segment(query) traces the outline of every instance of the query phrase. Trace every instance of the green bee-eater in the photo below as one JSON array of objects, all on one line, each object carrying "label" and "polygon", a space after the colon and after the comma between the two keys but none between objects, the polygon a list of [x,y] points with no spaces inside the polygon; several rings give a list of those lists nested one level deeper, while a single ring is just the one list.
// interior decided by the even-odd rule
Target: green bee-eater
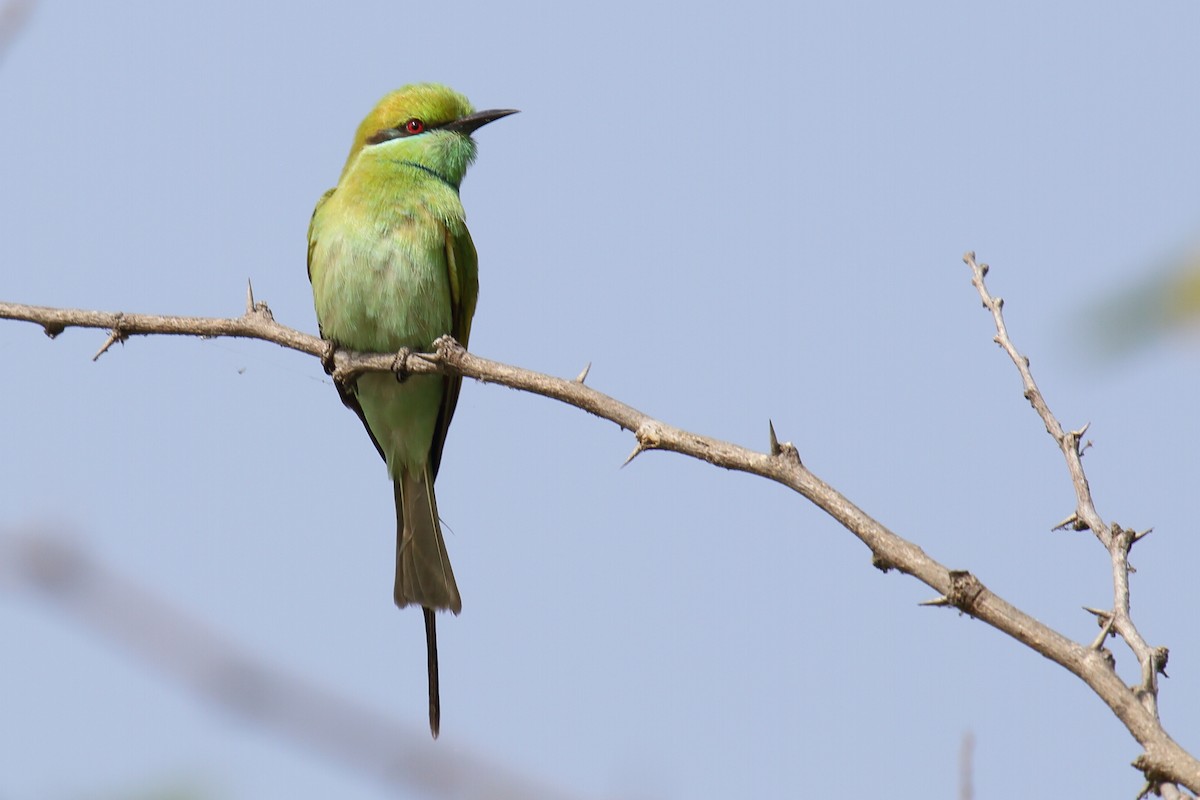
[{"label": "green bee-eater", "polygon": [[[360,125],[337,185],[318,200],[309,229],[308,268],[321,335],[341,347],[366,352],[429,351],[436,339],[447,333],[466,346],[478,294],[477,255],[465,222],[458,188],[477,151],[470,134],[483,125],[515,112],[509,109],[475,112],[463,95],[437,84],[413,84],[386,95]],[[353,385],[337,387],[344,403],[359,415],[393,479],[397,518],[397,549],[394,594],[396,606],[422,605],[427,637],[430,727],[435,738],[440,724],[435,609],[461,612],[461,601],[442,537],[434,487],[445,439],[460,390],[461,378],[432,375],[409,376],[373,373],[360,376]]]}]

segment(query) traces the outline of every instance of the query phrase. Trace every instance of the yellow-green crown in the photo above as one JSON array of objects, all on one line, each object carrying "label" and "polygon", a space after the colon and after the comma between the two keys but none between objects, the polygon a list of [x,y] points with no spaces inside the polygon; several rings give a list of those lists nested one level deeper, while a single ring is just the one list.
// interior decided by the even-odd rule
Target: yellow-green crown
[{"label": "yellow-green crown", "polygon": [[380,130],[402,127],[408,119],[420,119],[429,127],[452,121],[473,113],[474,109],[465,96],[444,85],[432,83],[417,83],[404,86],[388,94],[380,100],[359,126],[346,164],[347,168],[364,146],[369,138]]}]

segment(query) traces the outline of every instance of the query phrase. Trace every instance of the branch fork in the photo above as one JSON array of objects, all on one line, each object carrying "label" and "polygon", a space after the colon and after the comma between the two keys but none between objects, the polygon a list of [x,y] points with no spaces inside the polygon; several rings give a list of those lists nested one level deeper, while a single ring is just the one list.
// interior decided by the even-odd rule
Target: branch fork
[{"label": "branch fork", "polygon": [[[1157,713],[1157,675],[1166,667],[1166,649],[1147,646],[1129,615],[1128,547],[1147,533],[1128,535],[1118,526],[1109,527],[1097,513],[1081,463],[1083,430],[1066,433],[1047,406],[1030,373],[1029,362],[1011,343],[1002,316],[1003,301],[990,295],[984,282],[988,269],[969,252],[964,258],[972,272],[972,282],[996,325],[996,340],[1017,366],[1026,396],[1064,455],[1076,494],[1076,511],[1059,526],[1091,531],[1110,553],[1114,590],[1113,610],[1103,613],[1101,642],[1110,635],[1119,635],[1137,657],[1142,669],[1142,682],[1132,689],[1121,682],[1095,641],[1089,646],[1073,641],[992,593],[968,570],[949,570],[912,542],[887,529],[805,466],[793,444],[779,442],[771,423],[767,454],[670,426],[584,384],[586,370],[572,381],[477,357],[446,336],[436,341],[433,354],[414,354],[405,366],[414,374],[444,373],[501,385],[555,399],[612,422],[635,435],[636,446],[626,463],[648,449],[669,450],[728,469],[764,477],[787,487],[818,506],[869,548],[874,566],[911,575],[941,594],[931,605],[953,606],[1002,632],[1077,675],[1104,701],[1144,749],[1135,764],[1145,775],[1151,791],[1178,797],[1177,783],[1200,793],[1200,761],[1177,744],[1163,729]],[[396,354],[357,353],[334,348],[324,340],[279,324],[247,287],[247,313],[235,319],[120,314],[0,303],[0,317],[38,323],[51,337],[72,326],[109,330],[111,343],[136,334],[254,337],[318,357],[337,381],[344,382],[363,372],[394,372]]]},{"label": "branch fork", "polygon": [[[963,259],[972,272],[972,281],[986,309],[990,311],[997,331],[995,340],[1008,354],[1020,373],[1025,394],[1063,453],[1076,493],[1076,510],[1054,529],[1091,530],[1109,554],[1113,583],[1113,607],[1111,611],[1086,610],[1096,615],[1102,630],[1089,646],[1088,651],[1099,652],[1108,636],[1119,636],[1134,654],[1141,668],[1141,681],[1136,687],[1104,687],[1088,681],[1124,722],[1145,750],[1134,763],[1147,777],[1147,791],[1178,795],[1177,783],[1184,784],[1194,792],[1200,791],[1200,773],[1192,773],[1196,766],[1188,766],[1186,779],[1177,759],[1181,750],[1162,728],[1157,709],[1157,675],[1165,665],[1166,648],[1151,648],[1144,640],[1130,616],[1129,574],[1134,571],[1128,560],[1132,544],[1150,532],[1137,534],[1116,524],[1106,524],[1096,510],[1082,463],[1082,456],[1091,443],[1080,445],[1091,423],[1076,430],[1065,431],[1046,403],[1029,370],[1029,360],[1020,354],[1010,340],[1002,315],[1003,301],[989,293],[985,283],[988,266],[976,262],[974,253],[967,252]],[[1131,708],[1141,708],[1149,717],[1133,719]],[[1104,650],[1108,663],[1112,664],[1112,654]]]}]

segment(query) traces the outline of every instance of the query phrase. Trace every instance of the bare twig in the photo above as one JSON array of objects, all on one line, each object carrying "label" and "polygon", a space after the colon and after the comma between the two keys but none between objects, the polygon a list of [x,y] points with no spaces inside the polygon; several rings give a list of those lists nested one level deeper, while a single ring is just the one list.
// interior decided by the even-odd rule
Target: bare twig
[{"label": "bare twig", "polygon": [[1082,465],[1079,449],[1079,441],[1087,426],[1078,431],[1066,432],[1051,412],[1031,373],[1029,359],[1021,355],[1010,340],[1002,313],[1004,299],[990,295],[984,282],[989,266],[976,263],[974,253],[966,253],[963,258],[972,271],[972,282],[981,296],[985,308],[991,313],[997,332],[994,341],[1005,350],[1019,371],[1024,388],[1024,395],[1041,418],[1048,432],[1063,451],[1076,492],[1077,504],[1074,517],[1089,529],[1107,546],[1110,541],[1110,534],[1095,509],[1090,490]]},{"label": "bare twig", "polygon": [[[637,445],[632,456],[655,449],[686,455],[726,469],[749,473],[780,483],[813,502],[864,543],[871,551],[873,564],[882,570],[896,569],[913,576],[941,594],[940,604],[951,605],[999,630],[1079,676],[1110,707],[1144,749],[1136,765],[1149,777],[1176,781],[1200,792],[1200,763],[1166,734],[1151,707],[1144,705],[1121,681],[1101,654],[1066,637],[1000,598],[969,572],[949,569],[926,554],[921,548],[883,526],[804,466],[794,445],[775,442],[779,452],[762,453],[665,424],[576,380],[554,377],[470,355],[449,336],[436,341],[434,353],[412,354],[405,365],[411,374],[452,374],[527,391],[563,402],[613,422],[636,435]],[[254,312],[235,319],[188,318],[125,314],[119,318],[125,335],[162,334],[258,338],[322,358],[336,380],[342,383],[365,371],[393,371],[396,355],[330,351],[329,343],[276,323],[259,303]],[[53,336],[72,326],[112,329],[117,319],[115,314],[0,304],[0,318],[26,320],[40,325]]]},{"label": "bare twig", "polygon": [[[1132,693],[1158,724],[1157,696],[1158,692],[1156,652],[1144,639],[1130,617],[1129,551],[1134,541],[1145,535],[1105,523],[1096,509],[1082,462],[1082,455],[1087,446],[1080,443],[1091,423],[1067,432],[1050,410],[1031,373],[1029,359],[1018,352],[1009,335],[1003,317],[1003,299],[990,294],[985,281],[989,266],[975,262],[975,253],[967,252],[963,259],[972,271],[972,282],[981,297],[984,307],[991,313],[997,332],[994,340],[1008,355],[1018,369],[1026,397],[1063,454],[1076,493],[1076,508],[1073,514],[1057,526],[1055,530],[1069,526],[1079,530],[1090,530],[1109,552],[1113,584],[1114,603],[1112,612],[1102,614],[1104,629],[1091,648],[1097,652],[1109,631],[1115,631],[1124,640],[1137,659],[1141,668],[1141,683]],[[1158,783],[1152,769],[1143,768],[1156,790]],[[1194,791],[1198,791],[1195,785],[1187,784]],[[1151,755],[1148,747],[1144,759]]]},{"label": "bare twig", "polygon": [[155,666],[208,701],[244,719],[252,720],[319,754],[368,774],[392,789],[417,790],[428,797],[564,800],[572,795],[541,785],[481,756],[458,747],[452,754],[431,744],[426,730],[410,727],[262,661],[195,618],[171,606],[170,602],[105,567],[67,537],[43,531],[0,532],[0,588],[10,585],[33,591]]}]

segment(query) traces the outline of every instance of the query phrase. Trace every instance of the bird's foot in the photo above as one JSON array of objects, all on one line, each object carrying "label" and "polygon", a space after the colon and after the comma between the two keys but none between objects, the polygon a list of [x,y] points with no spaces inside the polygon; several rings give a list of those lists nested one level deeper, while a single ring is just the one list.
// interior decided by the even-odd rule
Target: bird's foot
[{"label": "bird's foot", "polygon": [[395,376],[398,383],[404,383],[408,378],[410,374],[408,367],[408,361],[412,354],[411,348],[403,347],[395,355],[391,368]]},{"label": "bird's foot", "polygon": [[434,349],[441,358],[446,359],[454,359],[466,352],[465,347],[450,334],[444,334],[434,341]]},{"label": "bird's foot", "polygon": [[324,340],[325,349],[320,356],[320,362],[326,374],[332,376],[335,370],[335,356],[339,346],[334,342],[330,340]]}]

